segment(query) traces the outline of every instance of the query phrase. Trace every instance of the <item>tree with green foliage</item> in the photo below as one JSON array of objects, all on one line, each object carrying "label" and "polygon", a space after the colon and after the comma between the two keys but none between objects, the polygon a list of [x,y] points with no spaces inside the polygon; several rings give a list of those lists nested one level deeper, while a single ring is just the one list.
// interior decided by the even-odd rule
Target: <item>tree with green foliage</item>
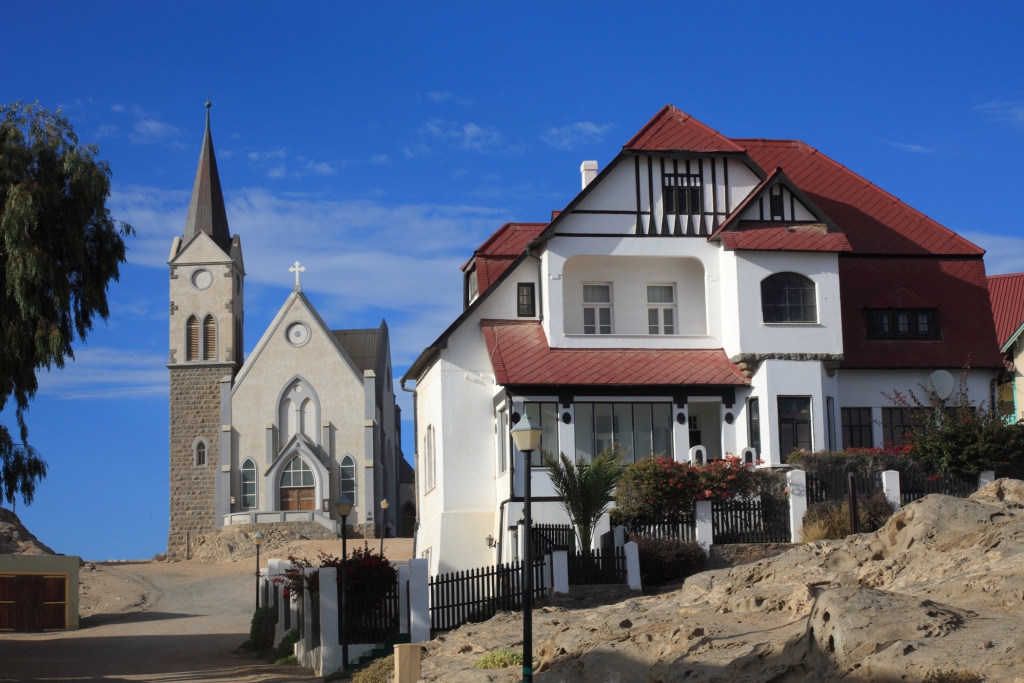
[{"label": "tree with green foliage", "polygon": [[119,280],[119,266],[126,261],[125,237],[134,232],[130,225],[114,220],[106,205],[110,195],[111,168],[98,158],[97,145],[80,145],[71,125],[59,109],[54,114],[34,103],[17,102],[0,106],[0,331],[0,412],[13,399],[19,440],[0,422],[0,498],[13,506],[17,495],[27,504],[32,503],[36,485],[46,475],[46,463],[29,444],[25,413],[38,388],[37,374],[41,369],[64,368],[67,359],[74,359],[72,342],[85,339],[96,318],[108,319],[107,292],[110,280]]},{"label": "tree with green foliage", "polygon": [[616,443],[604,448],[590,463],[582,461],[577,464],[563,453],[558,460],[546,454],[545,461],[550,470],[550,478],[554,489],[577,532],[582,553],[590,553],[595,526],[614,498],[615,487],[621,473],[620,467],[624,452]]}]

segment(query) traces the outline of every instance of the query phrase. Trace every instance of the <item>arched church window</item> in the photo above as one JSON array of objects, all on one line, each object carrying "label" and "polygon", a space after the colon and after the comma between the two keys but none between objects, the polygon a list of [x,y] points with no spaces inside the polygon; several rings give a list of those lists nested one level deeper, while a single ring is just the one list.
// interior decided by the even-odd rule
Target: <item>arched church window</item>
[{"label": "arched church window", "polygon": [[203,360],[216,360],[217,356],[216,343],[216,321],[212,315],[207,315],[203,322]]},{"label": "arched church window", "polygon": [[315,510],[315,483],[312,470],[301,457],[295,456],[286,466],[282,474],[280,486],[281,510],[285,511],[304,510]]},{"label": "arched church window", "polygon": [[256,508],[256,465],[251,459],[247,459],[243,464],[241,470],[241,509],[246,510]]},{"label": "arched church window", "polygon": [[205,466],[207,462],[207,446],[205,442],[198,439],[194,445],[194,462],[195,466]]},{"label": "arched church window", "polygon": [[339,475],[339,491],[341,495],[348,495],[354,502],[355,498],[355,463],[351,456],[346,455],[341,462]]},{"label": "arched church window", "polygon": [[200,345],[199,336],[199,323],[198,319],[195,315],[191,315],[186,322],[186,361],[194,361],[199,360],[199,349]]}]

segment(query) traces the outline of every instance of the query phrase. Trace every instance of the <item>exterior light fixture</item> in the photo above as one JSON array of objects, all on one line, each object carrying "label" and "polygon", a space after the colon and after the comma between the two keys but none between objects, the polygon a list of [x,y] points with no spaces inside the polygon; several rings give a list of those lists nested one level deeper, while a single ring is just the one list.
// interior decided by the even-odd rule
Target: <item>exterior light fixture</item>
[{"label": "exterior light fixture", "polygon": [[522,565],[523,639],[523,659],[522,670],[524,683],[533,683],[532,661],[532,611],[533,589],[533,555],[531,539],[532,520],[531,509],[532,453],[539,448],[543,429],[527,415],[523,415],[510,431],[515,446],[524,456],[523,518],[524,522],[524,557]]},{"label": "exterior light fixture", "polygon": [[387,511],[389,504],[386,498],[381,500],[380,506],[382,510],[381,530],[381,534],[380,538],[381,542],[380,551],[380,555],[383,556],[384,552],[384,539],[386,535],[387,515]]},{"label": "exterior light fixture", "polygon": [[341,570],[341,630],[340,637],[342,648],[342,671],[348,671],[348,649],[346,603],[347,591],[347,518],[351,513],[354,506],[351,497],[342,494],[335,502],[335,511],[342,519],[342,534],[343,548]]},{"label": "exterior light fixture", "polygon": [[264,541],[264,535],[258,531],[252,536],[252,540],[256,548],[256,608],[258,611],[260,604],[260,547]]}]

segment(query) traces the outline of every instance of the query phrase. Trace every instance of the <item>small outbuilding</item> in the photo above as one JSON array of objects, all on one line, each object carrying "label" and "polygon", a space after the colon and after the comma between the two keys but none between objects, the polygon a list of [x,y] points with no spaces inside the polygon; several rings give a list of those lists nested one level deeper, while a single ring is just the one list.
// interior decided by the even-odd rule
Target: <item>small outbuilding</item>
[{"label": "small outbuilding", "polygon": [[80,558],[76,556],[37,554],[0,554],[0,632],[35,632],[65,630],[77,630],[79,626],[79,576]]}]

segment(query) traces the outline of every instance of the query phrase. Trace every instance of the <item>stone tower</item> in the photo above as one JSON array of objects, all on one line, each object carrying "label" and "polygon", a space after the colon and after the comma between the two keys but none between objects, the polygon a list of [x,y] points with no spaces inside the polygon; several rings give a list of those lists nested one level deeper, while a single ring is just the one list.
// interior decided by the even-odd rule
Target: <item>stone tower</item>
[{"label": "stone tower", "polygon": [[219,528],[230,508],[230,432],[224,433],[220,425],[231,422],[222,412],[222,405],[230,406],[230,383],[242,363],[243,301],[244,269],[239,235],[230,236],[210,129],[210,105],[207,101],[206,127],[184,235],[174,239],[169,259],[170,281],[170,325],[169,348],[170,396],[170,525],[168,543],[168,557],[186,557],[195,534]]}]

